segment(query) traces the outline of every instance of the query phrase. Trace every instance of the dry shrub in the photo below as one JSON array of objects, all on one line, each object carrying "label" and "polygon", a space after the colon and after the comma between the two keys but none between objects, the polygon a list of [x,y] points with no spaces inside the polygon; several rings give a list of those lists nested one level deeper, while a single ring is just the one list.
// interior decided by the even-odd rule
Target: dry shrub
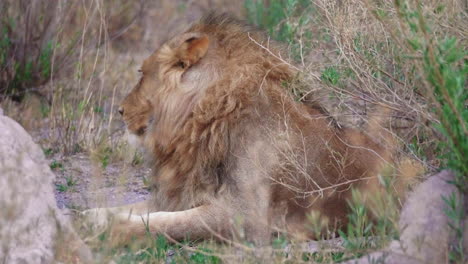
[{"label": "dry shrub", "polygon": [[[114,1],[115,6],[104,5],[104,1],[95,0],[83,1],[48,1],[44,0],[30,1],[12,1],[6,0],[0,4],[2,15],[0,23],[0,88],[2,106],[11,105],[8,100],[21,101],[32,91],[42,97],[42,103],[40,107],[36,107],[35,112],[41,112],[44,117],[51,115],[54,127],[58,129],[51,136],[52,141],[64,143],[62,150],[69,152],[76,148],[76,144],[81,140],[78,135],[85,130],[89,130],[89,124],[84,125],[85,121],[79,120],[92,104],[95,112],[99,112],[97,104],[89,102],[102,100],[94,95],[99,89],[92,89],[95,84],[95,76],[106,68],[104,60],[107,40],[123,34],[133,22],[133,20],[120,19],[118,25],[114,25],[111,34],[107,27],[107,21],[121,9],[114,7],[120,4]],[[121,8],[128,11],[128,7],[124,4]],[[30,109],[21,105],[18,109],[26,109]],[[50,122],[46,122],[45,126],[51,126]]]},{"label": "dry shrub", "polygon": [[[303,68],[304,75],[311,84],[308,92],[322,95],[321,101],[326,101],[332,114],[342,123],[357,126],[364,126],[370,118],[381,115],[384,119],[392,121],[384,126],[397,138],[402,150],[424,163],[427,168],[434,169],[439,167],[437,143],[443,137],[434,127],[439,121],[432,111],[435,105],[431,98],[432,89],[425,82],[422,70],[422,54],[414,54],[407,40],[411,28],[402,21],[401,13],[393,1],[363,1],[351,0],[339,1],[318,0],[312,1],[313,11],[312,22],[309,28],[303,29],[314,32],[311,54],[304,54]],[[452,36],[458,37],[462,43],[467,43],[464,3],[459,0],[451,0],[442,2],[438,1],[421,1],[422,11],[429,21],[433,38],[442,39]],[[386,109],[390,111],[381,111],[377,109]]]},{"label": "dry shrub", "polygon": [[[56,6],[54,1],[20,1],[3,1],[0,5],[0,11],[2,14],[0,38],[0,65],[2,73],[0,80],[0,91],[4,97],[6,94],[16,100],[20,100],[25,94],[25,92],[33,90],[38,91],[40,86],[48,81],[52,72],[51,65],[55,42],[55,36],[59,30],[59,26],[64,22],[64,16],[71,5],[64,6],[60,5]],[[59,62],[66,57],[66,53],[61,56],[57,56],[55,61]]]}]

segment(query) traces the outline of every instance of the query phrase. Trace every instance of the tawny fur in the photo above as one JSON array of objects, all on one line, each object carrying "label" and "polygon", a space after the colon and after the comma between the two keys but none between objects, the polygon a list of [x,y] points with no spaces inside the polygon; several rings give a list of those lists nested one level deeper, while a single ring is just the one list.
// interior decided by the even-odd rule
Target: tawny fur
[{"label": "tawny fur", "polygon": [[268,241],[272,230],[281,230],[298,237],[310,237],[316,232],[308,227],[308,215],[315,211],[331,224],[342,225],[346,222],[347,202],[353,187],[369,193],[378,189],[377,173],[390,159],[389,153],[362,132],[348,128],[340,128],[330,116],[318,105],[308,106],[296,101],[283,85],[294,80],[299,73],[277,57],[286,57],[286,53],[263,33],[226,16],[209,15],[162,46],[143,62],[141,80],[122,103],[123,117],[131,133],[138,135],[153,160],[153,199],[147,203],[106,210],[113,214],[120,214],[114,232],[137,236],[146,233],[141,217],[146,218],[150,232],[166,234],[174,239],[215,237],[229,239],[246,234],[247,239],[260,243]]}]

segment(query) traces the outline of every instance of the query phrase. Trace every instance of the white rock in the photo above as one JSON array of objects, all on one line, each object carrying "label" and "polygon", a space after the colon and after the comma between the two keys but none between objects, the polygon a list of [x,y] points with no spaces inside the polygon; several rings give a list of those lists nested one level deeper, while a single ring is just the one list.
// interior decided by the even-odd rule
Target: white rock
[{"label": "white rock", "polygon": [[[16,122],[5,116],[0,116],[0,259],[4,263],[51,263],[56,262],[56,251],[66,252],[64,258],[79,259],[87,263],[91,256],[89,251],[73,230],[67,219],[57,208],[52,185],[54,177],[45,159],[42,151],[33,141],[29,134]],[[67,241],[58,246],[57,241]],[[64,246],[68,248],[58,248]]]},{"label": "white rock", "polygon": [[449,182],[454,180],[454,176],[452,172],[448,171],[444,171],[432,176],[415,188],[404,205],[401,214],[399,223],[400,235],[400,241],[393,241],[387,249],[367,255],[358,259],[351,260],[344,263],[355,264],[380,263],[391,264],[433,263],[431,264],[449,263],[448,258],[450,244],[454,243],[454,238],[453,233],[449,226],[450,220],[445,212],[447,205],[442,198],[454,194],[460,197],[460,194],[455,186]]}]

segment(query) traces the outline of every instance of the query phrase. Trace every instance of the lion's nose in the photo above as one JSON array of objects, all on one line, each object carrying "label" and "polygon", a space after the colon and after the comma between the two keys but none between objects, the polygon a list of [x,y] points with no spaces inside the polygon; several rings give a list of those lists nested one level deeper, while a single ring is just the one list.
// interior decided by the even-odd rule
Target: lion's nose
[{"label": "lion's nose", "polygon": [[125,114],[124,113],[124,111],[123,107],[119,107],[118,110],[118,111],[120,114],[121,115]]}]

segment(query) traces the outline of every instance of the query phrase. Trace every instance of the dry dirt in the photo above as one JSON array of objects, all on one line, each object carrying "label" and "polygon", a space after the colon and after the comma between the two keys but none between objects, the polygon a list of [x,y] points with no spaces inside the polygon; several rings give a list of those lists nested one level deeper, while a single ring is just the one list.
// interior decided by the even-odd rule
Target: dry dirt
[{"label": "dry dirt", "polygon": [[[59,162],[64,167],[54,169],[56,176],[55,187],[55,194],[59,208],[67,208],[81,210],[87,208],[116,206],[126,204],[133,203],[144,200],[149,194],[149,190],[145,184],[145,179],[147,179],[151,170],[142,165],[135,166],[127,165],[123,162],[110,164],[103,169],[101,164],[95,164],[86,154],[77,154],[66,158]],[[73,183],[69,187],[67,184],[67,178],[72,179]],[[59,185],[66,186],[67,190],[62,192]]]}]

